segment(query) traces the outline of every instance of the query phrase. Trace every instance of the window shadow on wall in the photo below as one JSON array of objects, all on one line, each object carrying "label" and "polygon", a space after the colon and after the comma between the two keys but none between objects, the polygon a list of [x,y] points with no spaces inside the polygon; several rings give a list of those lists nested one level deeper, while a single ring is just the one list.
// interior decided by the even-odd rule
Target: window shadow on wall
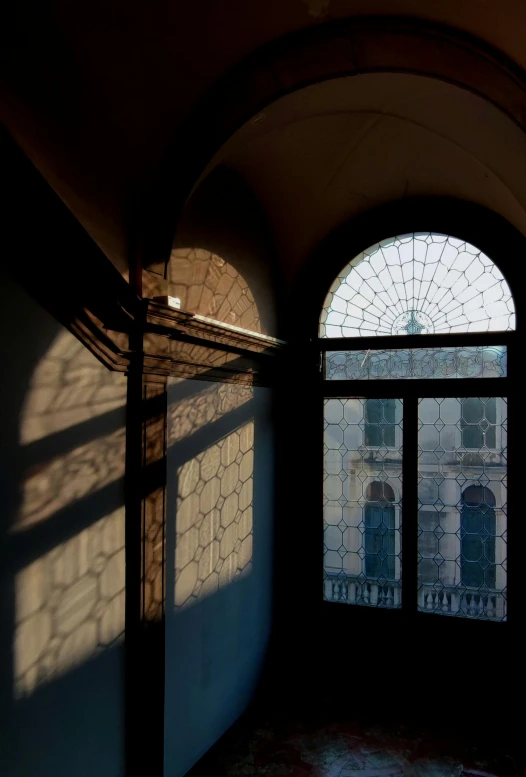
[{"label": "window shadow on wall", "polygon": [[259,677],[270,631],[271,563],[273,505],[272,478],[273,461],[269,389],[198,381],[173,381],[168,394],[168,478],[166,661],[166,773],[182,776],[247,707]]},{"label": "window shadow on wall", "polygon": [[180,247],[172,250],[169,265],[169,294],[179,299],[182,310],[198,314],[257,333],[261,332],[259,313],[251,291],[246,281],[233,265],[220,256],[201,248]]},{"label": "window shadow on wall", "polygon": [[123,730],[124,522],[123,494],[126,384],[124,376],[111,373],[8,278],[2,278],[0,349],[5,371],[1,389],[2,433],[0,472],[2,503],[0,557],[1,581],[1,613],[0,634],[2,730],[1,749],[2,774],[16,777],[112,775],[123,774],[124,735]]},{"label": "window shadow on wall", "polygon": [[276,253],[270,231],[260,205],[253,192],[238,173],[219,165],[196,188],[189,199],[179,221],[166,273],[169,295],[181,298],[181,309],[210,317],[228,324],[273,336],[277,335],[277,311],[280,286],[278,281]]}]

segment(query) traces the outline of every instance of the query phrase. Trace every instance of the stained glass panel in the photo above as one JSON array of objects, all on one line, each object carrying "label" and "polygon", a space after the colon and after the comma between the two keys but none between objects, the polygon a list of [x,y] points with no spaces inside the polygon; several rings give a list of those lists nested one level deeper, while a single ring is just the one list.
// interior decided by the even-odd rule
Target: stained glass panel
[{"label": "stained glass panel", "polygon": [[324,401],[324,598],[329,601],[398,609],[401,605],[401,555],[402,441],[402,402],[398,399],[330,399]]},{"label": "stained glass panel", "polygon": [[505,346],[472,346],[466,347],[372,350],[348,351],[330,351],[325,354],[325,378],[331,380],[365,380],[400,379],[488,378],[507,377],[507,350]]},{"label": "stained glass panel", "polygon": [[474,246],[462,240],[436,233],[411,233],[381,241],[355,257],[340,273],[333,283],[325,300],[320,323],[320,337],[353,337],[460,332],[502,331],[515,329],[515,307],[508,284],[494,262]]},{"label": "stained glass panel", "polygon": [[500,397],[466,398],[428,398],[419,400],[418,501],[418,610],[456,616],[499,621],[506,620],[507,544],[507,401]]}]

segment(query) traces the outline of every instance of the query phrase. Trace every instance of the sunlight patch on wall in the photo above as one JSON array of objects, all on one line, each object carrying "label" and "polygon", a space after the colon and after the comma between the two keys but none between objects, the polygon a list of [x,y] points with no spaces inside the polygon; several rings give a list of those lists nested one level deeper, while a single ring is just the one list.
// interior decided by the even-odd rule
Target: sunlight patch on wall
[{"label": "sunlight patch on wall", "polygon": [[[179,401],[169,401],[168,412],[168,445],[172,445],[188,437],[213,422],[217,421],[232,411],[242,406],[254,397],[253,387],[228,384],[220,384],[209,382],[202,391]],[[186,383],[185,378],[171,378],[171,386],[182,385]]]},{"label": "sunlight patch on wall", "polygon": [[109,371],[69,332],[64,330],[56,338],[34,371],[21,413],[20,436],[23,447],[22,460],[26,466],[21,505],[11,531],[21,531],[49,518],[66,507],[97,492],[124,477],[125,435],[123,414],[126,398],[126,380],[124,376]]},{"label": "sunlight patch on wall", "polygon": [[124,631],[125,580],[124,537],[124,508],[122,507],[92,525],[76,536],[52,549],[18,573],[15,584],[16,624],[14,643],[14,691],[17,698],[29,695],[39,686],[57,677],[106,649],[122,638]]},{"label": "sunlight patch on wall", "polygon": [[178,468],[175,565],[175,609],[191,605],[250,572],[252,559],[253,505],[254,421],[249,421]]},{"label": "sunlight patch on wall", "polygon": [[258,310],[252,293],[245,279],[231,264],[221,257],[207,250],[199,248],[186,247],[172,249],[169,265],[169,294],[181,300],[181,309],[259,333],[261,329]]},{"label": "sunlight patch on wall", "polygon": [[86,348],[67,330],[62,330],[34,370],[24,404],[20,432],[20,443],[27,444],[124,406],[126,402],[126,380],[115,378],[115,374],[104,368]]},{"label": "sunlight patch on wall", "polygon": [[18,698],[31,694],[36,688],[94,657],[121,638],[124,628],[125,573],[123,483],[125,459],[124,409],[126,398],[126,376],[108,371],[69,331],[62,330],[34,370],[21,412],[20,429],[22,477],[20,503],[11,528],[24,558],[36,559],[24,566],[19,566],[15,578],[15,630],[13,639],[14,691]]},{"label": "sunlight patch on wall", "polygon": [[21,531],[51,516],[72,503],[89,495],[118,480],[124,476],[125,430],[120,429],[112,434],[98,438],[71,451],[66,454],[34,467],[32,471],[28,472],[24,483],[23,498],[16,525],[12,527],[12,531]]}]

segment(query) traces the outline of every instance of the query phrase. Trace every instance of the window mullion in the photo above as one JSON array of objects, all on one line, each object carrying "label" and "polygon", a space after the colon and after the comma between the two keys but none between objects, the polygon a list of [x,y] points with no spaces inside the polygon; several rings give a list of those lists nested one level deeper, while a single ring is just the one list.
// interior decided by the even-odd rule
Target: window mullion
[{"label": "window mullion", "polygon": [[402,506],[402,607],[403,611],[411,615],[415,613],[417,608],[417,555],[418,539],[417,535],[418,517],[417,503],[418,497],[418,398],[414,396],[406,396],[403,400],[403,445],[402,468],[403,489]]}]

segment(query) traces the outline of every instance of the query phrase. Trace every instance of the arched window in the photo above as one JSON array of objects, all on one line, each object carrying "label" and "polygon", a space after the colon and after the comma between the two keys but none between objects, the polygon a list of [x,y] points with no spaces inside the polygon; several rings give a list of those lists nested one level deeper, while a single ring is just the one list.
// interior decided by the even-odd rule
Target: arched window
[{"label": "arched window", "polygon": [[362,252],[347,265],[334,281],[324,303],[320,324],[320,336],[334,338],[465,332],[505,331],[515,329],[515,309],[510,289],[502,274],[493,261],[471,244],[445,235],[430,233],[412,233],[381,241]]},{"label": "arched window", "polygon": [[[506,555],[508,356],[514,341],[516,322],[514,302],[508,283],[495,263],[479,249],[460,239],[437,233],[412,233],[383,240],[352,258],[333,282],[324,303],[319,328],[325,417],[325,523],[331,527],[332,546],[325,551],[325,599],[355,604],[409,609],[489,620],[506,620]],[[413,589],[415,596],[401,597]]]},{"label": "arched window", "polygon": [[382,579],[391,580],[395,578],[395,510],[394,505],[395,497],[392,487],[385,483],[375,481],[368,486],[367,493],[367,503],[365,507],[365,574],[368,579]]},{"label": "arched window", "polygon": [[462,496],[461,519],[461,585],[477,588],[485,587],[489,589],[494,589],[496,585],[495,550],[496,519],[494,507],[495,503],[495,497],[490,489],[479,485],[467,487]]}]

